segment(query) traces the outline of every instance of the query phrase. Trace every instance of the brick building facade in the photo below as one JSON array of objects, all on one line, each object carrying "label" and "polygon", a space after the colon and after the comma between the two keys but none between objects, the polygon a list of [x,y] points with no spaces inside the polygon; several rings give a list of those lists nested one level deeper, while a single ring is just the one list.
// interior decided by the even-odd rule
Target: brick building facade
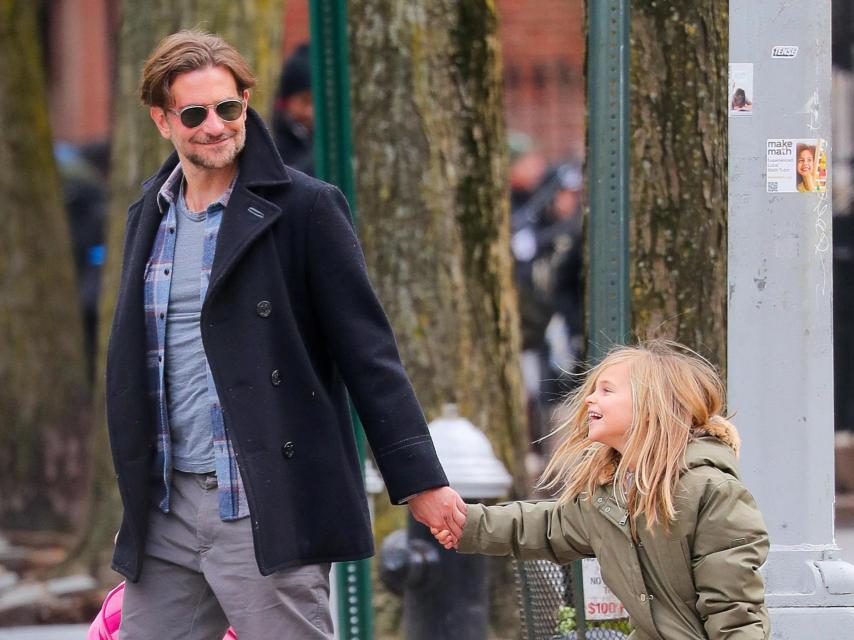
[{"label": "brick building facade", "polygon": [[[502,43],[505,86],[505,105],[508,130],[527,134],[550,160],[583,157],[585,117],[584,86],[584,0],[498,0],[500,38]],[[284,22],[283,55],[287,56],[297,45],[309,39],[308,0],[289,0]]]},{"label": "brick building facade", "polygon": [[[583,0],[499,0],[498,5],[504,64],[506,113],[509,131],[526,133],[551,161],[569,157],[581,158],[584,150],[584,73]],[[111,118],[111,82],[119,19],[116,0],[56,0],[47,5],[45,28],[52,123],[55,137],[73,143],[84,143],[108,137]],[[284,19],[283,58],[309,37],[308,0],[288,0]]]}]

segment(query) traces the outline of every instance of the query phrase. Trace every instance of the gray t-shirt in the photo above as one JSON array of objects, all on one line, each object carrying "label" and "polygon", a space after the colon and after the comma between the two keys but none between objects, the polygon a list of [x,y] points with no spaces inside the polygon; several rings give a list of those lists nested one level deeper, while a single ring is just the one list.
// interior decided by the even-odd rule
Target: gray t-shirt
[{"label": "gray t-shirt", "polygon": [[196,213],[190,212],[185,204],[183,182],[176,201],[176,244],[166,323],[165,376],[169,420],[172,444],[173,468],[183,472],[206,473],[215,470],[213,439],[207,379],[207,363],[200,332],[201,300],[201,274],[207,211]]}]

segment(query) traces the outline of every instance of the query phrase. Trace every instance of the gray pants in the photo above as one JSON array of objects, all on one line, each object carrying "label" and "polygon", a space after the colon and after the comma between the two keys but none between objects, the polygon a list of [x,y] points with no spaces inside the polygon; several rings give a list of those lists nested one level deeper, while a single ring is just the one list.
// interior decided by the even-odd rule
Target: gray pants
[{"label": "gray pants", "polygon": [[170,514],[152,508],[148,535],[140,582],[125,584],[121,630],[121,640],[221,640],[230,624],[240,640],[267,640],[271,638],[332,639],[332,622],[329,610],[329,564],[309,565],[280,571],[263,577],[257,567],[249,518],[228,522],[219,519],[216,477],[212,474],[203,475],[174,472]]}]

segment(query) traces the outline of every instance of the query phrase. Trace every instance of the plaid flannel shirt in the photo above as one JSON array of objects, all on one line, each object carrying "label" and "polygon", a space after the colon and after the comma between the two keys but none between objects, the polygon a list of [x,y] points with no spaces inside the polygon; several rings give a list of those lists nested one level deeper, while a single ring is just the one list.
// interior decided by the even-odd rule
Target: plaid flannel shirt
[{"label": "plaid flannel shirt", "polygon": [[[165,341],[170,290],[176,241],[176,201],[184,174],[179,163],[158,193],[158,204],[162,217],[145,270],[145,317],[147,348],[148,390],[156,410],[157,432],[157,445],[153,473],[157,476],[159,487],[155,496],[159,509],[169,512],[172,469],[171,454],[171,440],[165,382]],[[209,365],[205,358],[216,473],[218,483],[219,515],[224,520],[235,520],[249,515],[248,505],[231,443],[226,432],[222,410]],[[208,206],[204,238],[200,294],[203,303],[207,292],[221,220],[234,186],[234,180],[218,201]]]}]

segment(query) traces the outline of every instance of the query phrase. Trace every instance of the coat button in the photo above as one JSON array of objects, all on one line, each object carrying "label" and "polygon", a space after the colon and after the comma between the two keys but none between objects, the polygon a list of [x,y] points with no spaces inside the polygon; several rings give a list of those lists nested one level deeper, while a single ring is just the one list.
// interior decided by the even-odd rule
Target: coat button
[{"label": "coat button", "polygon": [[289,441],[283,444],[281,449],[283,457],[287,459],[292,459],[295,454],[295,446],[293,442]]},{"label": "coat button", "polygon": [[272,310],[272,306],[270,302],[266,300],[262,300],[256,304],[256,312],[260,317],[265,318],[270,317]]},{"label": "coat button", "polygon": [[271,376],[271,382],[274,386],[278,386],[282,383],[280,371],[277,369],[272,371]]}]

